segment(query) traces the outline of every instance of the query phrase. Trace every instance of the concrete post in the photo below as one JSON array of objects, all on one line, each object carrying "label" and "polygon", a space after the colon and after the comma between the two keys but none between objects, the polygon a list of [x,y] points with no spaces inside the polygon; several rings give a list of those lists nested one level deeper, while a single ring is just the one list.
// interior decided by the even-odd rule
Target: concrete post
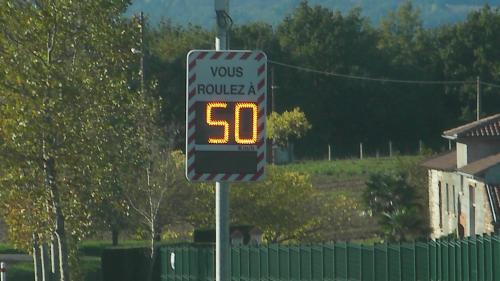
[{"label": "concrete post", "polygon": [[331,161],[331,145],[328,145],[328,161]]},{"label": "concrete post", "polygon": [[389,157],[392,157],[393,153],[392,148],[392,141],[389,141]]}]

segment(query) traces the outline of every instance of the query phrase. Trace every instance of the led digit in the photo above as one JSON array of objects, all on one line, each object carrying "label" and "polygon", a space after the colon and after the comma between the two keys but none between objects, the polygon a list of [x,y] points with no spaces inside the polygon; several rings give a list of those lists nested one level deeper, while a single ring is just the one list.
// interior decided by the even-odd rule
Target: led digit
[{"label": "led digit", "polygon": [[[246,103],[237,103],[235,107],[235,141],[239,144],[255,144],[257,141],[257,115],[258,117],[257,111],[258,113],[257,105],[254,103],[244,102]],[[242,109],[251,109],[252,111],[252,134],[250,138],[241,138],[240,135],[240,121],[241,115],[240,113]]]},{"label": "led digit", "polygon": [[227,121],[221,120],[213,120],[212,117],[212,109],[215,108],[227,108],[227,103],[223,102],[212,102],[207,104],[206,109],[206,123],[211,126],[216,126],[223,127],[224,131],[223,136],[222,138],[208,138],[208,143],[213,144],[227,144],[229,140],[229,125]]}]

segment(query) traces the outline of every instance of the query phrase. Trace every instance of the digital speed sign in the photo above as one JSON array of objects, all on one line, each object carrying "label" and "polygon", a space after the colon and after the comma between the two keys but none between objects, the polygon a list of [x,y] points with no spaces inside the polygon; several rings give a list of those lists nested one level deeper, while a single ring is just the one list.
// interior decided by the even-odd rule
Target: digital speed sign
[{"label": "digital speed sign", "polygon": [[195,50],[188,53],[187,58],[186,149],[186,175],[189,181],[254,181],[263,179],[266,158],[266,137],[265,133],[267,78],[267,59],[264,53],[259,51],[231,51]]}]

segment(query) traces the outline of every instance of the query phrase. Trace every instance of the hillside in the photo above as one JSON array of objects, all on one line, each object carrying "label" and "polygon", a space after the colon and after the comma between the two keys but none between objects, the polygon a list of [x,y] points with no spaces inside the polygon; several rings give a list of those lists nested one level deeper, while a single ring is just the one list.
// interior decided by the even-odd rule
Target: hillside
[{"label": "hillside", "polygon": [[[128,12],[130,15],[142,10],[146,13],[153,23],[157,23],[162,19],[169,19],[176,23],[183,24],[191,23],[196,25],[213,26],[213,0],[134,0]],[[301,0],[230,0],[231,14],[236,24],[242,24],[253,21],[262,21],[276,25],[299,4]],[[500,6],[500,0],[413,0],[414,5],[420,9],[425,26],[434,26],[459,21],[465,18],[468,12],[485,4],[493,6]],[[365,0],[309,0],[309,3],[322,5],[345,13],[354,8],[359,7],[363,9],[363,14],[375,24],[390,11],[393,10],[406,0],[385,0],[381,1]]]}]

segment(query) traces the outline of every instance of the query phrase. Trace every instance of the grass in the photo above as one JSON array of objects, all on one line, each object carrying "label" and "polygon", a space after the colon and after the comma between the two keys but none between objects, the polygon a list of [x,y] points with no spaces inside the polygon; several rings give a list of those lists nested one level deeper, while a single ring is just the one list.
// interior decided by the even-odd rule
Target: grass
[{"label": "grass", "polygon": [[[85,256],[89,256],[100,257],[102,252],[105,248],[113,247],[111,241],[101,240],[86,240],[81,243],[80,247],[80,251],[81,255]],[[121,248],[142,247],[149,247],[149,241],[127,240],[120,240],[117,247]]]},{"label": "grass", "polygon": [[[8,266],[7,276],[8,280],[21,281],[30,281],[34,280],[34,271],[32,262],[20,262]],[[84,281],[102,281],[101,263],[101,259],[97,257],[83,257],[81,261],[82,271],[85,275]]]},{"label": "grass", "polygon": [[399,156],[391,158],[386,157],[382,158],[366,158],[362,160],[357,159],[353,159],[329,161],[304,161],[286,165],[278,166],[279,169],[285,169],[289,171],[304,172],[311,175],[311,180],[314,187],[320,191],[320,196],[333,199],[340,195],[346,196],[355,202],[359,206],[358,213],[353,213],[351,219],[344,225],[330,234],[334,239],[373,243],[381,240],[377,236],[379,228],[377,223],[373,217],[357,214],[366,209],[362,197],[363,193],[366,188],[366,181],[370,174],[374,173],[397,170],[406,163],[415,163],[422,160],[423,156]]},{"label": "grass", "polygon": [[354,159],[327,161],[306,161],[280,166],[279,167],[287,170],[307,173],[313,176],[328,176],[333,177],[337,180],[346,180],[362,178],[367,178],[368,174],[386,171],[395,170],[404,162],[409,161],[419,161],[424,158],[421,156],[399,156],[395,157],[367,158],[362,160]]},{"label": "grass", "polygon": [[5,243],[0,243],[0,254],[23,254],[26,252],[17,249],[11,244]]},{"label": "grass", "polygon": [[13,264],[11,265],[7,265],[7,279],[9,280],[22,281],[30,281],[34,280],[33,262],[22,262],[20,263]]},{"label": "grass", "polygon": [[[85,281],[102,281],[101,260],[101,254],[104,249],[112,246],[111,241],[95,240],[89,240],[87,241],[83,241],[80,247],[82,272],[85,274]],[[30,281],[34,280],[34,271],[32,262],[19,262],[8,264],[8,279],[16,281]],[[4,243],[0,243],[0,254],[24,254],[26,253],[16,249],[10,244]],[[120,241],[119,247],[138,247],[149,246],[148,241],[126,240],[128,241]]]}]

